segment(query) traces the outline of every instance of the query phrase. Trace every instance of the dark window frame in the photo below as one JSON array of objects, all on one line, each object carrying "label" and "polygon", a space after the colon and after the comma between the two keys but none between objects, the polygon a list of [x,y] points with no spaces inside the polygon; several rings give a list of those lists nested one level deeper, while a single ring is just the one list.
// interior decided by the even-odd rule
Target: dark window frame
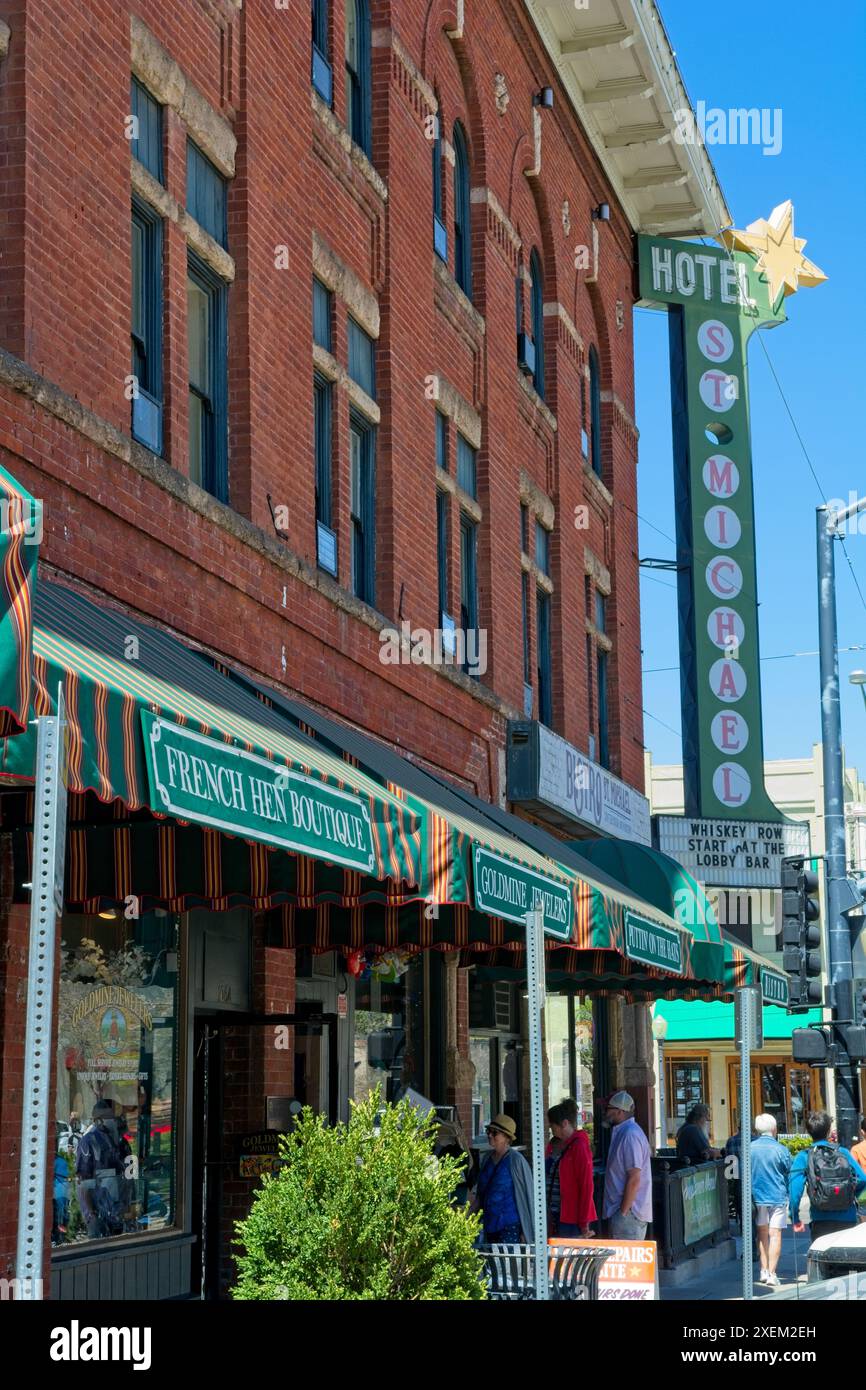
[{"label": "dark window frame", "polygon": [[193,252],[189,251],[187,261],[187,276],[208,295],[211,307],[209,327],[210,333],[209,353],[210,389],[207,397],[188,381],[188,390],[203,399],[209,407],[208,439],[199,485],[219,500],[228,503],[228,429],[227,284],[212,272]]},{"label": "dark window frame", "polygon": [[332,349],[333,333],[332,327],[333,319],[333,293],[321,280],[313,276],[313,339],[314,343],[330,353]]},{"label": "dark window frame", "polygon": [[[350,478],[351,582],[353,595],[372,607],[376,606],[376,515],[375,492],[376,484],[375,469],[376,427],[359,412],[352,410],[350,414],[350,443],[349,456]],[[355,487],[353,450],[351,440],[353,433],[361,440],[363,476]]]},{"label": "dark window frame", "polygon": [[[457,437],[457,453],[456,476],[458,486],[470,497],[477,500],[477,459],[478,451],[458,430]],[[471,477],[467,477],[467,469],[471,473]],[[471,482],[471,486],[466,485]]]},{"label": "dark window frame", "polygon": [[449,588],[450,508],[450,494],[440,487],[437,491],[436,503],[437,507],[437,567],[438,601],[440,623],[443,615],[450,613],[449,601],[450,597]]},{"label": "dark window frame", "polygon": [[448,236],[444,218],[441,120],[438,110],[435,116],[435,135],[432,145],[432,174],[434,250],[441,260],[447,264],[448,252]]},{"label": "dark window frame", "polygon": [[544,293],[542,264],[538,251],[533,248],[530,257],[531,299],[531,311],[532,333],[535,356],[533,376],[534,389],[541,399],[545,400],[544,324],[543,311]]},{"label": "dark window frame", "polygon": [[539,722],[552,728],[552,665],[551,642],[551,595],[538,585],[536,592],[536,651],[538,714]]},{"label": "dark window frame", "polygon": [[[460,587],[460,629],[465,634],[471,631],[478,632],[478,566],[477,561],[478,525],[474,518],[461,511],[460,522],[460,552],[461,564]],[[470,668],[468,659],[469,645],[468,640],[464,645],[464,659],[463,669],[466,674],[478,674]]]},{"label": "dark window frame", "polygon": [[[163,106],[141,81],[134,76],[131,80],[131,113],[138,121],[139,135],[130,141],[133,155],[162,186],[165,182],[164,171],[164,123]],[[147,140],[143,148],[140,136],[144,122],[141,108],[142,104],[149,117],[156,113],[156,134],[154,140]]]},{"label": "dark window frame", "polygon": [[602,444],[600,367],[598,354],[594,346],[590,346],[589,353],[590,409],[590,460],[592,469],[598,477],[602,477]]},{"label": "dark window frame", "polygon": [[[143,239],[143,263],[141,270],[144,323],[136,324],[136,307],[134,301],[131,328],[133,374],[136,378],[138,391],[145,394],[159,413],[158,447],[154,448],[154,441],[136,432],[136,400],[131,401],[131,430],[133,437],[157,454],[162,455],[164,392],[163,365],[163,226],[161,217],[143,201],[133,195],[130,224],[141,227]],[[139,367],[142,361],[145,365],[144,377]]]},{"label": "dark window frame", "polygon": [[347,320],[347,363],[349,376],[371,399],[375,399],[376,391],[376,365],[375,360],[376,342],[350,315]]},{"label": "dark window frame", "polygon": [[597,760],[600,766],[610,768],[609,708],[608,671],[608,652],[597,643],[596,654],[596,682],[598,713],[598,737]]},{"label": "dark window frame", "polygon": [[[191,138],[187,136],[187,165],[186,208],[190,216],[225,250],[228,245],[228,181],[217,167]],[[207,206],[209,199],[213,204],[212,208]]]},{"label": "dark window frame", "polygon": [[346,0],[354,9],[357,44],[356,67],[350,66],[348,52],[345,56],[346,82],[346,127],[354,143],[370,158],[372,153],[372,59],[370,10],[368,0]]},{"label": "dark window frame", "polygon": [[329,6],[327,0],[312,0],[311,9],[312,28],[311,33],[311,82],[316,91],[329,107],[333,104],[333,89],[332,67],[330,58]]},{"label": "dark window frame", "polygon": [[468,145],[462,124],[457,120],[453,130],[454,166],[454,273],[457,284],[471,302],[472,296],[471,200],[470,193],[470,166]]},{"label": "dark window frame", "polygon": [[524,684],[531,688],[533,683],[531,660],[530,622],[530,596],[531,576],[525,569],[521,574],[521,584],[523,655]]},{"label": "dark window frame", "polygon": [[436,467],[444,472],[448,472],[449,456],[449,441],[448,418],[443,412],[436,410]]}]

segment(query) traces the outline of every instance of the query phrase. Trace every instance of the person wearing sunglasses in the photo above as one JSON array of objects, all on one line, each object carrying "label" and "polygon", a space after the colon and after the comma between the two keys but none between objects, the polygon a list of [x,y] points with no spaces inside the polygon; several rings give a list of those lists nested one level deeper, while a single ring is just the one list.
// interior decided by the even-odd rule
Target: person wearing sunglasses
[{"label": "person wearing sunglasses", "polygon": [[473,1209],[482,1211],[483,1240],[485,1244],[531,1244],[534,1240],[534,1230],[531,1169],[523,1155],[512,1148],[516,1135],[516,1123],[510,1115],[498,1114],[485,1129],[491,1151],[481,1169],[472,1204]]}]

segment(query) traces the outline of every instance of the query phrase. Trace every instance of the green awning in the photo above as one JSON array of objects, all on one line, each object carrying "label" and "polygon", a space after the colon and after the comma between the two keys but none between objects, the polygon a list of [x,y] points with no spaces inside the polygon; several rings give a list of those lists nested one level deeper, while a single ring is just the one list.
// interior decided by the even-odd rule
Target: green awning
[{"label": "green awning", "polygon": [[41,537],[42,506],[5,469],[0,468],[0,556],[2,560],[2,590],[0,594],[0,737],[20,735],[26,728],[30,704],[31,643],[33,620],[33,597],[39,541]]},{"label": "green awning", "polygon": [[[158,814],[329,862],[376,879],[417,886],[421,872],[420,824],[403,799],[320,747],[174,639],[132,621],[128,615],[105,610],[57,584],[41,582],[35,594],[32,640],[32,711],[37,717],[55,710],[58,682],[64,687],[67,722],[67,780],[71,794],[91,792],[103,803],[119,802],[133,812],[145,807]],[[32,782],[35,763],[35,730],[29,726],[23,734],[4,741],[0,771],[16,781]]]},{"label": "green awning", "polygon": [[[734,1006],[730,1002],[673,1000],[665,999],[655,1005],[655,1016],[664,1018],[668,1024],[665,1047],[677,1042],[724,1041],[734,1043]],[[763,1026],[765,1039],[790,1039],[793,1029],[800,1027],[808,1027],[821,1021],[821,1009],[815,1009],[799,1014],[788,1014],[777,1008],[767,1008],[764,1012]]]}]

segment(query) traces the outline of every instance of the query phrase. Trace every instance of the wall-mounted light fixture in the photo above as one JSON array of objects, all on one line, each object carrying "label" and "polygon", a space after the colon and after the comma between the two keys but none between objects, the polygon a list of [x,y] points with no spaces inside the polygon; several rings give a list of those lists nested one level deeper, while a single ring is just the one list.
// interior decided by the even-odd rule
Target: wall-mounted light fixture
[{"label": "wall-mounted light fixture", "polygon": [[610,222],[610,207],[608,203],[602,202],[596,207],[592,209],[591,216],[592,220],[596,220],[606,222]]},{"label": "wall-mounted light fixture", "polygon": [[546,86],[532,96],[532,105],[547,108],[553,108],[554,104],[554,93],[552,87]]}]

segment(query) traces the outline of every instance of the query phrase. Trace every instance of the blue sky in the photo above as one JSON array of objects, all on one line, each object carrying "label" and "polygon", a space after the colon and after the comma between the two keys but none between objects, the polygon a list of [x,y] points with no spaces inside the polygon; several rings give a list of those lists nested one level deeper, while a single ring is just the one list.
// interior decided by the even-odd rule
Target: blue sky
[{"label": "blue sky", "polygon": [[[776,156],[765,156],[759,146],[708,147],[736,226],[742,228],[790,197],[795,206],[795,235],[808,239],[805,253],[830,277],[827,283],[787,299],[788,323],[752,339],[749,364],[756,521],[765,758],[805,756],[820,736],[817,656],[766,659],[816,649],[815,507],[824,499],[866,493],[866,442],[863,438],[866,357],[861,336],[864,321],[863,252],[866,218],[866,92],[862,59],[866,48],[866,5],[848,0],[825,0],[816,12],[777,1],[760,6],[740,0],[709,7],[690,0],[661,0],[660,8],[693,104],[703,99],[708,108],[767,107],[782,111],[782,148]],[[635,316],[637,420],[641,434],[638,476],[641,556],[675,556],[666,319],[660,312],[637,310]],[[675,575],[643,570],[641,583],[645,718],[644,737],[656,763],[681,761]],[[839,648],[862,644],[864,651],[840,652],[843,734],[848,760],[866,777],[866,712],[860,692],[848,683],[848,672],[866,666],[866,611],[844,556],[836,545]],[[866,596],[866,518],[862,534],[850,536],[845,544],[857,579]],[[759,342],[762,337],[796,425],[796,431]],[[821,484],[820,494],[795,431],[799,432]]]}]

